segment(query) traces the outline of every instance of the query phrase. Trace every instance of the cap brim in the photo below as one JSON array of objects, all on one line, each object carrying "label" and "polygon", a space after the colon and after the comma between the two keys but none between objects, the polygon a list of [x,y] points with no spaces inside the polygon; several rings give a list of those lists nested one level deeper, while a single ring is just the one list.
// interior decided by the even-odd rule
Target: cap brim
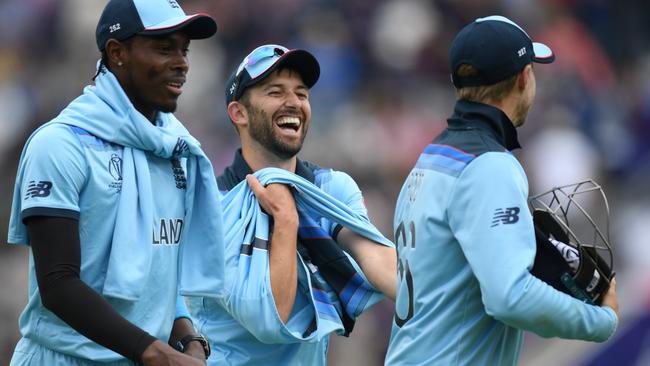
[{"label": "cap brim", "polygon": [[284,67],[294,69],[299,72],[306,86],[310,88],[314,86],[318,80],[320,75],[320,67],[318,62],[314,56],[307,51],[298,49],[290,50],[283,54],[275,64],[257,78],[255,80],[261,80],[267,77],[272,72],[280,67]]},{"label": "cap brim", "polygon": [[215,34],[217,30],[217,25],[213,18],[204,13],[195,14],[173,18],[147,28],[137,34],[142,35],[160,35],[182,30],[191,39],[203,39],[208,38]]},{"label": "cap brim", "polygon": [[533,61],[539,63],[544,63],[546,64],[551,63],[555,60],[555,56],[551,49],[547,45],[537,42],[533,42],[533,50],[534,54]]}]

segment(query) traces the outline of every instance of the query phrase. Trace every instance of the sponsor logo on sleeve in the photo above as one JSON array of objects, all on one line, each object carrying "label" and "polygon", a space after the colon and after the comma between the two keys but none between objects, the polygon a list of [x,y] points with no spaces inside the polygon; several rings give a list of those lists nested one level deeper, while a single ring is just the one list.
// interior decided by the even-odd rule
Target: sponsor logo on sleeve
[{"label": "sponsor logo on sleeve", "polygon": [[500,224],[505,225],[517,223],[519,220],[520,207],[510,207],[505,209],[499,208],[496,209],[493,218],[491,227],[499,226]]},{"label": "sponsor logo on sleeve", "polygon": [[27,187],[25,194],[25,200],[31,198],[42,197],[46,197],[50,195],[53,184],[49,181],[30,181]]}]

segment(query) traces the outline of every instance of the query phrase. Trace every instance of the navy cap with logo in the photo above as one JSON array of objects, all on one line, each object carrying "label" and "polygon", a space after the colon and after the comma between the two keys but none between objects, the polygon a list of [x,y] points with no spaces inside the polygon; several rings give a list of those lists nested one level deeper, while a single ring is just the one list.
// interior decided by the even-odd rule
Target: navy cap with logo
[{"label": "navy cap with logo", "polygon": [[106,42],[110,39],[123,40],[135,35],[141,35],[150,36],[166,34],[181,30],[191,39],[203,39],[213,36],[217,29],[217,24],[209,15],[202,13],[187,15],[175,0],[110,0],[104,9],[96,28],[96,41],[100,52],[105,49]]},{"label": "navy cap with logo", "polygon": [[320,67],[318,62],[314,56],[307,51],[299,49],[289,49],[281,45],[267,44],[257,48],[247,55],[236,70],[231,75],[226,85],[225,94],[226,105],[233,101],[239,100],[246,89],[247,88],[261,81],[281,66],[297,71],[308,88],[313,87],[317,81],[320,75]]},{"label": "navy cap with logo", "polygon": [[[463,28],[456,36],[450,49],[449,62],[453,84],[457,87],[489,85],[499,82],[520,72],[524,67],[532,62],[543,63],[550,63],[554,61],[555,56],[549,47],[541,43],[533,42],[526,32],[522,28],[506,17],[500,16],[490,16],[477,19]],[[478,75],[466,76],[461,76],[457,74],[459,67],[463,64],[468,64],[472,66],[478,71]]]}]

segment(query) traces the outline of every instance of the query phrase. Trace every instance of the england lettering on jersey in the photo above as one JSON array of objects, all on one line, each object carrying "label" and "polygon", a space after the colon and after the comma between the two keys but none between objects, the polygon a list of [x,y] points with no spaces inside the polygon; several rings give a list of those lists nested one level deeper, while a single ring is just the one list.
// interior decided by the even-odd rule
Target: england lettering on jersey
[{"label": "england lettering on jersey", "polygon": [[184,222],[182,218],[163,218],[154,224],[153,231],[152,244],[157,245],[178,245],[180,242]]}]

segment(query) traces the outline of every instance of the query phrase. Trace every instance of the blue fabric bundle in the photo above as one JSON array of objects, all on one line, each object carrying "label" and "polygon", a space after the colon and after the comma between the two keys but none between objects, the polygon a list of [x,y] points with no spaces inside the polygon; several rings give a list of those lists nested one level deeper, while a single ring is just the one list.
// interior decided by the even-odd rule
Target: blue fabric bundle
[{"label": "blue fabric bundle", "polygon": [[[347,335],[357,315],[380,300],[384,296],[371,286],[354,260],[343,251],[346,261],[333,251],[330,257],[323,257],[318,247],[320,241],[328,245],[335,242],[305,213],[314,213],[346,227],[360,235],[376,242],[391,247],[395,246],[379,232],[370,222],[308,181],[283,169],[265,168],[254,174],[262,184],[280,183],[292,186],[301,221],[299,235],[302,240],[313,241],[305,246],[314,264],[320,263],[324,267],[327,259],[336,259],[328,269],[306,266],[316,320],[303,314],[293,314],[287,324],[282,323],[276,313],[270,287],[269,262],[267,249],[269,244],[269,218],[261,209],[252,191],[246,181],[242,181],[223,197],[225,238],[226,245],[225,252],[226,271],[224,296],[217,300],[225,309],[259,340],[266,343],[286,343],[319,341],[334,331]],[[336,264],[336,260],[347,263],[342,267]]]}]

